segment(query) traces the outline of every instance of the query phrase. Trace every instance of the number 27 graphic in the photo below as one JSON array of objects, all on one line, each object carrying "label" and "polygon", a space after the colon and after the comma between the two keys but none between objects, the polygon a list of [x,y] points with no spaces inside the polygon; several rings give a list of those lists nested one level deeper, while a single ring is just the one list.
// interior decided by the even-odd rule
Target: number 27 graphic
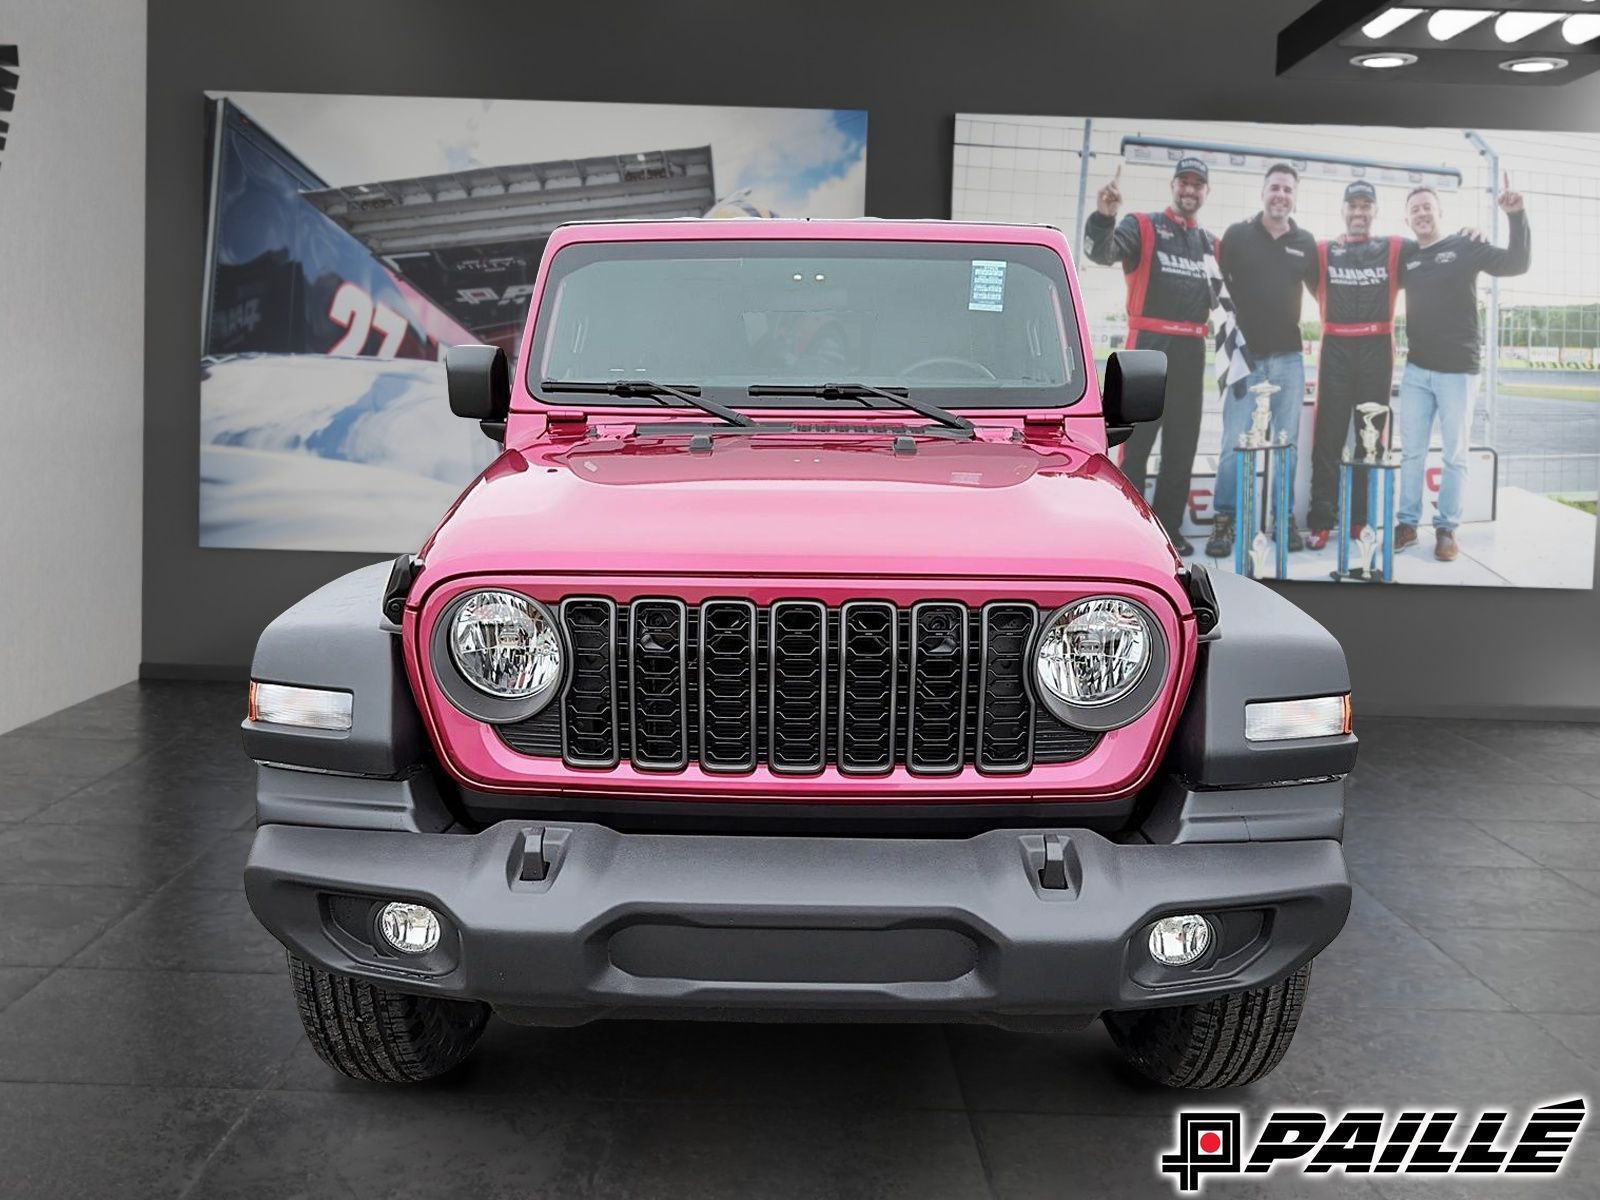
[{"label": "number 27 graphic", "polygon": [[358,356],[362,354],[372,330],[377,329],[382,339],[375,354],[381,358],[393,358],[398,353],[408,327],[407,321],[401,314],[381,303],[375,303],[371,295],[354,283],[344,282],[337,290],[330,305],[329,318],[346,330],[327,353],[332,356]]}]

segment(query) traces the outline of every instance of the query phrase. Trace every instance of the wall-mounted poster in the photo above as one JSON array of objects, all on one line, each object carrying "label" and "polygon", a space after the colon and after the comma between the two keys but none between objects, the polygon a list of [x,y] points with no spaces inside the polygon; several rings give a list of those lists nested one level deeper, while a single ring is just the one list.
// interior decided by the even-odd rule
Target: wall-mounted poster
[{"label": "wall-mounted poster", "polygon": [[1097,361],[1120,348],[1161,349],[1168,357],[1167,409],[1159,426],[1143,427],[1113,453],[1190,560],[1264,577],[1343,582],[1574,588],[1593,586],[1600,454],[1600,134],[983,115],[956,119],[951,215],[957,219],[1042,222],[1070,231]]},{"label": "wall-mounted poster", "polygon": [[449,415],[441,359],[446,346],[472,342],[499,344],[514,359],[536,269],[551,230],[567,221],[608,218],[861,216],[865,200],[867,113],[847,111],[252,93],[210,95],[208,231],[203,296],[199,541],[204,547],[395,552],[419,546],[466,483],[492,459],[494,446],[475,425]]}]

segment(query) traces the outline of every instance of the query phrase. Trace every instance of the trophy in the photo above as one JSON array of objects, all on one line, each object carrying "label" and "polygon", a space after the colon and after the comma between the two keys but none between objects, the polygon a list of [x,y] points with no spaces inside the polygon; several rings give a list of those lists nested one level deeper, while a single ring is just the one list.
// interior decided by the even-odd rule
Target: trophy
[{"label": "trophy", "polygon": [[[1357,579],[1369,582],[1393,582],[1393,546],[1390,531],[1393,522],[1398,456],[1380,447],[1380,420],[1387,421],[1393,416],[1387,404],[1375,401],[1358,404],[1354,411],[1361,419],[1358,448],[1344,452],[1339,464],[1338,563],[1333,579]],[[1368,525],[1357,537],[1352,535],[1353,501],[1359,486],[1365,494]],[[1357,481],[1358,471],[1365,479]]]},{"label": "trophy", "polygon": [[1373,565],[1381,544],[1380,534],[1370,525],[1366,525],[1356,540],[1356,551],[1357,565],[1355,570],[1364,576],[1370,577]]},{"label": "trophy", "polygon": [[1378,442],[1380,435],[1377,423],[1380,416],[1387,417],[1389,410],[1388,405],[1377,402],[1367,402],[1357,405],[1356,411],[1362,419],[1363,425],[1360,434],[1363,461],[1370,464],[1378,461]]},{"label": "trophy", "polygon": [[1242,441],[1240,448],[1257,449],[1273,443],[1269,436],[1269,429],[1271,421],[1271,397],[1281,388],[1267,380],[1252,386],[1249,390],[1256,397],[1250,428]]},{"label": "trophy", "polygon": [[[1287,575],[1287,536],[1295,453],[1287,432],[1271,437],[1272,397],[1283,388],[1265,380],[1247,389],[1255,398],[1249,427],[1239,438],[1236,449],[1241,459],[1236,478],[1235,508],[1238,533],[1235,542],[1235,571],[1244,574],[1248,563],[1251,574],[1260,579],[1265,573],[1269,562],[1274,561],[1279,579]],[[1266,520],[1260,520],[1261,484],[1268,486]],[[1262,528],[1250,542],[1245,539],[1246,530]]]},{"label": "trophy", "polygon": [[1253,577],[1260,578],[1266,574],[1268,567],[1275,555],[1274,545],[1264,532],[1258,531],[1251,542],[1249,551]]}]

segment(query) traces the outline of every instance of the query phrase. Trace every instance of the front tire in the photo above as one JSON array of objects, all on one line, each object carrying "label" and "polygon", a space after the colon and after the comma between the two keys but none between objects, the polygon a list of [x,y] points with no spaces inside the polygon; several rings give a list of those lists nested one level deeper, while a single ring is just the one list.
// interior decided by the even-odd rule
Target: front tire
[{"label": "front tire", "polygon": [[1231,994],[1196,1005],[1106,1014],[1103,1019],[1116,1045],[1134,1068],[1156,1082],[1171,1087],[1209,1089],[1247,1085],[1264,1077],[1276,1067],[1288,1049],[1305,1004],[1311,967],[1309,961],[1282,981],[1262,988]]},{"label": "front tire", "polygon": [[313,1048],[327,1065],[353,1079],[384,1083],[412,1083],[434,1078],[459,1065],[475,1047],[488,1018],[488,1007],[482,1003],[391,992],[364,981],[329,973],[290,954],[288,958],[291,982],[305,1031]]}]

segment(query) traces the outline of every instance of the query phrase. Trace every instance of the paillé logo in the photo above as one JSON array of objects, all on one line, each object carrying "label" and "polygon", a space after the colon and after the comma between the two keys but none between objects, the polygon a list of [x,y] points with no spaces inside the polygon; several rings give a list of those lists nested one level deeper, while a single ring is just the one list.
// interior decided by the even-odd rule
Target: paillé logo
[{"label": "paill\u00e9 logo", "polygon": [[1176,1147],[1159,1158],[1160,1172],[1173,1176],[1178,1193],[1201,1192],[1207,1176],[1269,1175],[1280,1167],[1314,1175],[1340,1170],[1347,1174],[1477,1175],[1557,1176],[1587,1117],[1587,1100],[1577,1098],[1533,1108],[1512,1137],[1506,1134],[1510,1111],[1483,1110],[1473,1122],[1462,1122],[1459,1110],[1389,1112],[1381,1109],[1348,1110],[1336,1119],[1316,1110],[1273,1111],[1260,1126],[1246,1158],[1244,1151],[1245,1121],[1238,1111],[1179,1112]]}]

